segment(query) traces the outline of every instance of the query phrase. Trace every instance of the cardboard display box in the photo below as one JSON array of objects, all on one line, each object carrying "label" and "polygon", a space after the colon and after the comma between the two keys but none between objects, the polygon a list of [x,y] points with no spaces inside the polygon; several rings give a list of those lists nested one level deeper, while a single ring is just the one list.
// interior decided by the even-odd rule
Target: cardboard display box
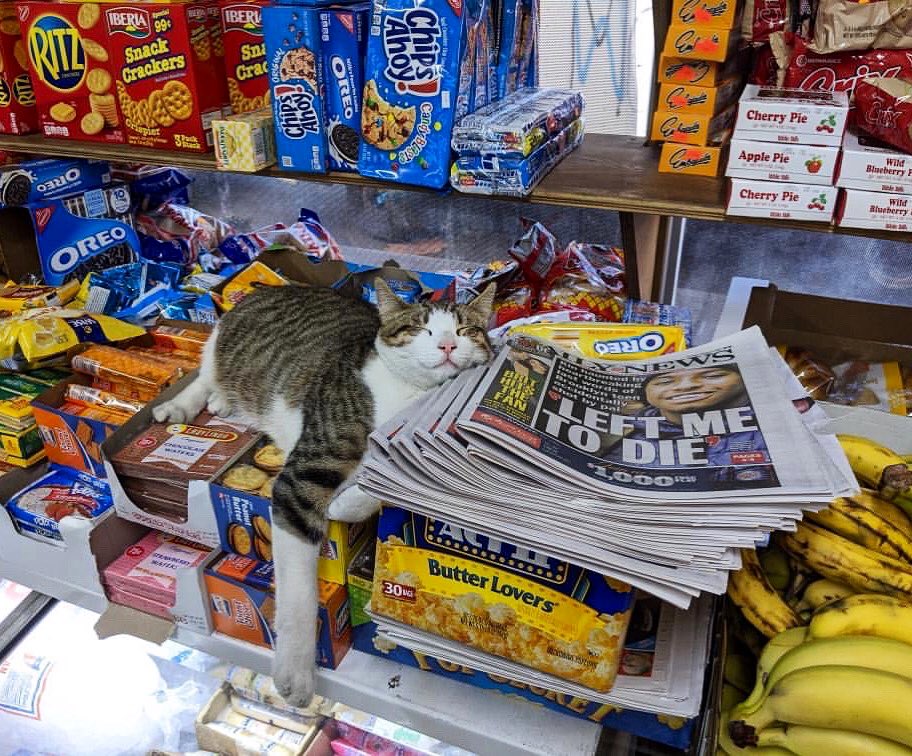
[{"label": "cardboard display box", "polygon": [[907,232],[912,230],[912,195],[860,190],[861,189],[842,189],[838,213],[838,225],[842,227],[861,228]]},{"label": "cardboard display box", "polygon": [[905,194],[912,194],[912,157],[880,143],[847,128],[842,145],[842,155],[836,182],[837,186],[861,190]]},{"label": "cardboard display box", "polygon": [[731,145],[725,176],[763,181],[792,182],[807,184],[832,185],[840,154],[839,147],[778,144],[734,138]]},{"label": "cardboard display box", "polygon": [[734,104],[717,115],[707,114],[677,113],[659,110],[654,113],[650,138],[654,141],[665,141],[699,146],[723,144],[729,138],[735,118],[737,106]]},{"label": "cardboard display box", "polygon": [[835,187],[828,186],[760,181],[745,179],[731,179],[726,214],[734,216],[739,216],[831,222],[834,214],[838,191]]}]

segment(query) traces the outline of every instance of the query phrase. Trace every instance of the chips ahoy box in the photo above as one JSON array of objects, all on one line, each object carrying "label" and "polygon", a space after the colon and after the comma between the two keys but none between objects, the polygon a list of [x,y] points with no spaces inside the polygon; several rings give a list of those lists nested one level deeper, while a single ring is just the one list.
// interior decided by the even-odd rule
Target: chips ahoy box
[{"label": "chips ahoy box", "polygon": [[366,46],[369,2],[342,8],[332,8],[319,11],[320,27],[326,85],[325,93],[326,132],[328,144],[330,169],[356,172],[360,143],[361,95],[364,80],[363,63]]},{"label": "chips ahoy box", "polygon": [[322,98],[324,76],[319,24],[319,11],[289,5],[271,5],[263,8],[262,17],[275,130],[278,165],[282,170],[323,173],[327,170],[328,155],[325,125],[324,103]]},{"label": "chips ahoy box", "polygon": [[450,141],[458,91],[460,62],[465,41],[466,11],[462,0],[374,0],[370,21],[363,95],[359,171],[366,176],[410,184],[439,188],[447,184],[450,162]]}]

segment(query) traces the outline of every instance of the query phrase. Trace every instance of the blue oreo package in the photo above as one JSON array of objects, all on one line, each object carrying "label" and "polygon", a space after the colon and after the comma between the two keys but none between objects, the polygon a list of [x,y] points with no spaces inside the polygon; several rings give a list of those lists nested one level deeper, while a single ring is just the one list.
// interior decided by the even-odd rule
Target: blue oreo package
[{"label": "blue oreo package", "polygon": [[111,182],[111,171],[108,162],[70,158],[72,159],[44,159],[32,160],[0,168],[0,208],[22,206],[29,203],[102,187]]},{"label": "blue oreo package", "polygon": [[75,195],[31,204],[28,208],[34,227],[38,256],[44,281],[47,285],[58,286],[72,279],[82,280],[88,273],[134,262],[139,254],[140,243],[132,220],[130,191],[126,185],[116,184],[109,187],[92,190]]},{"label": "blue oreo package", "polygon": [[361,123],[361,95],[364,78],[363,68],[367,37],[367,26],[370,3],[321,10],[319,14],[325,81],[326,132],[329,156],[329,165],[332,170],[357,171]]},{"label": "blue oreo package", "polygon": [[500,31],[498,43],[497,78],[497,98],[501,99],[520,88],[537,85],[537,0],[503,0],[500,4],[500,17],[497,25]]},{"label": "blue oreo package", "polygon": [[363,97],[359,170],[363,175],[396,182],[439,188],[447,184],[451,154],[449,142],[456,110],[463,47],[465,43],[466,11],[463,0],[374,0],[370,21]]},{"label": "blue oreo package", "polygon": [[318,173],[325,173],[328,166],[328,156],[323,95],[323,60],[321,50],[318,10],[288,5],[268,5],[263,8],[262,19],[275,131],[278,166],[283,170]]}]

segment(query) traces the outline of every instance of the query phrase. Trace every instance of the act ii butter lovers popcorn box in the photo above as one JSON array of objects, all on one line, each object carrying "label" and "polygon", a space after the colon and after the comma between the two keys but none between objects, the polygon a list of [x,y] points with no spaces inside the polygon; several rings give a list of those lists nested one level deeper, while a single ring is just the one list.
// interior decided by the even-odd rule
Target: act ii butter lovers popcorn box
[{"label": "act ii butter lovers popcorn box", "polygon": [[596,690],[605,692],[613,686],[633,603],[633,592],[628,585],[568,563],[457,526],[385,505],[379,522],[376,561],[371,606],[376,613]]},{"label": "act ii butter lovers popcorn box", "polygon": [[466,12],[463,0],[374,0],[370,20],[362,108],[359,172],[363,175],[398,182],[440,188],[448,182],[450,165],[450,143],[459,83],[459,69],[465,37]]},{"label": "act ii butter lovers popcorn box", "polygon": [[114,95],[115,65],[111,57],[110,44],[100,5],[93,3],[28,2],[17,5],[23,40],[27,47],[31,78],[37,105],[39,123],[45,136],[123,144],[125,139],[119,107]]},{"label": "act ii butter lovers popcorn box", "polygon": [[318,11],[297,6],[271,5],[264,7],[262,15],[270,90],[275,126],[276,147],[278,166],[285,170],[320,173],[326,172],[328,162],[323,91],[324,73],[320,39]]}]

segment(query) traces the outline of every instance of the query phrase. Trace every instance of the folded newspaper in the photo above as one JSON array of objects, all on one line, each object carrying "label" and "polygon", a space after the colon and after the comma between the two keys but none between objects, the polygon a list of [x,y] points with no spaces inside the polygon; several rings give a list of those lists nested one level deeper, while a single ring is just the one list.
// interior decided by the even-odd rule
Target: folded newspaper
[{"label": "folded newspaper", "polygon": [[700,592],[724,593],[729,571],[740,567],[739,548],[752,548],[774,530],[792,530],[804,510],[821,510],[835,497],[855,492],[856,483],[833,437],[821,433],[820,411],[787,380],[788,371],[756,327],[694,349],[651,360],[613,362],[584,359],[527,335],[512,336],[492,364],[463,374],[375,431],[359,482],[369,493],[403,508],[497,536],[524,548],[545,550],[551,555],[629,583],[684,609]]}]

